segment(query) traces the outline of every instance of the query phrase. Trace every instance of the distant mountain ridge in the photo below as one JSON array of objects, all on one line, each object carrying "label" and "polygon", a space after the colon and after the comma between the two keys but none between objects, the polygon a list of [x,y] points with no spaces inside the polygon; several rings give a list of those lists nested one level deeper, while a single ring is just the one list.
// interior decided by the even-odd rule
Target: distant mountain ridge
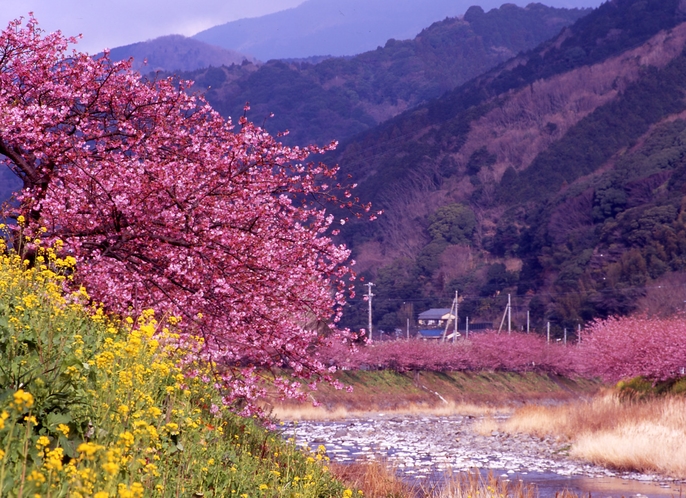
[{"label": "distant mountain ridge", "polygon": [[[409,39],[434,22],[450,17],[462,15],[473,2],[469,0],[307,0],[298,7],[256,18],[242,19],[211,28],[194,35],[195,39],[252,55],[260,60],[295,58],[323,55],[342,56],[359,54],[384,45],[389,38]],[[589,7],[597,5],[597,1],[586,0],[551,0],[553,4],[566,7]],[[498,8],[503,0],[484,0],[480,4],[483,9]]]},{"label": "distant mountain ridge", "polygon": [[114,48],[110,52],[110,58],[115,61],[134,58],[133,68],[144,73],[155,71],[191,71],[212,66],[240,64],[244,61],[256,62],[254,58],[231,50],[212,45],[180,35],[169,35],[142,42]]},{"label": "distant mountain ridge", "polygon": [[260,122],[272,112],[275,118],[266,120],[265,125],[272,133],[289,129],[288,143],[297,144],[314,142],[322,144],[334,139],[341,140],[375,125],[426,100],[436,97],[477,75],[555,35],[589,11],[558,9],[530,3],[525,9],[507,3],[500,8],[485,12],[479,7],[471,7],[463,18],[453,17],[432,24],[410,40],[387,40],[383,47],[352,57],[327,59],[318,63],[273,61],[262,65],[249,65],[204,69],[182,74],[186,78],[196,81],[195,90],[205,90],[209,102],[224,115],[235,116],[241,114],[245,102],[252,103],[251,118]]}]

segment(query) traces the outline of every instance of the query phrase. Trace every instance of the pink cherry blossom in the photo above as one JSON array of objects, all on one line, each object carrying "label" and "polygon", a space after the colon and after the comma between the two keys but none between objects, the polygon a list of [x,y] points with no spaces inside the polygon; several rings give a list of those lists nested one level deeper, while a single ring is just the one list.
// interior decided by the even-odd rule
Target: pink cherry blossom
[{"label": "pink cherry blossom", "polygon": [[588,372],[611,382],[641,376],[654,381],[670,380],[683,376],[686,369],[686,320],[681,316],[667,318],[628,317],[612,318],[593,324],[588,334],[584,335],[582,344]]},{"label": "pink cherry blossom", "polygon": [[[93,299],[112,311],[128,314],[152,307],[161,315],[182,317],[182,331],[202,336],[205,348],[197,354],[216,363],[217,375],[227,387],[225,402],[251,410],[255,399],[265,394],[265,374],[281,396],[298,396],[298,386],[282,377],[282,368],[304,379],[330,378],[330,373],[316,356],[317,347],[346,335],[334,329],[354,277],[346,262],[350,252],[330,238],[334,217],[325,211],[323,201],[338,201],[334,193],[345,188],[335,183],[336,168],[308,161],[310,154],[320,154],[335,147],[286,147],[242,116],[237,127],[214,111],[201,96],[188,95],[189,82],[170,79],[145,80],[126,62],[111,62],[106,54],[98,59],[69,48],[76,40],[42,32],[32,16],[26,22],[15,20],[0,35],[0,162],[21,177],[25,188],[17,195],[31,230],[47,226],[46,239],[62,238],[65,250],[78,259],[77,285],[86,284]],[[342,206],[368,212],[369,207],[344,201]]]}]

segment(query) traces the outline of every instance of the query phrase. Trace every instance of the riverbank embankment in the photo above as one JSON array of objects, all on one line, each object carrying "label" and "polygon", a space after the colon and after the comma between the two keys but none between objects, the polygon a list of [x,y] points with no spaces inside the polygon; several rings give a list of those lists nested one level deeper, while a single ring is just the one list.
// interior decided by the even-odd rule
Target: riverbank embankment
[{"label": "riverbank embankment", "polygon": [[455,413],[455,406],[460,406],[463,413],[470,405],[478,414],[491,408],[515,407],[530,403],[560,403],[573,400],[590,398],[606,387],[598,380],[572,379],[561,376],[531,372],[523,373],[499,372],[432,372],[428,371],[398,372],[387,370],[351,370],[337,372],[337,379],[345,385],[353,388],[352,392],[337,390],[329,385],[322,385],[310,395],[312,403],[274,403],[267,406],[278,419],[285,420],[303,420],[344,418],[362,413],[391,412],[406,414],[420,413],[443,414]]}]

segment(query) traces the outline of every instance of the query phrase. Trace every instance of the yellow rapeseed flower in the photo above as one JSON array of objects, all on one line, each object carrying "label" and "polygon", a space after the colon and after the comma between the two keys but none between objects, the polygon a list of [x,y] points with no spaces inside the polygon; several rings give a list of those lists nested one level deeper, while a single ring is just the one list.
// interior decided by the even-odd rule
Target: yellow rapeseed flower
[{"label": "yellow rapeseed flower", "polygon": [[40,472],[37,470],[33,470],[28,477],[27,480],[39,484],[43,483],[46,481],[46,477]]},{"label": "yellow rapeseed flower", "polygon": [[77,452],[85,454],[88,457],[92,457],[96,452],[104,448],[103,446],[90,442],[80,444],[77,448]]},{"label": "yellow rapeseed flower", "polygon": [[142,498],[144,494],[144,488],[141,483],[136,482],[129,487],[122,483],[118,484],[118,496],[121,498]]},{"label": "yellow rapeseed flower", "polygon": [[149,463],[144,466],[144,469],[143,469],[145,473],[150,474],[154,476],[158,476],[161,474],[159,474],[157,465],[152,463]]},{"label": "yellow rapeseed flower", "polygon": [[164,427],[169,433],[175,435],[179,433],[179,427],[177,423],[170,422],[172,423],[167,423]]},{"label": "yellow rapeseed flower", "polygon": [[148,413],[150,417],[154,418],[158,418],[162,413],[162,412],[158,407],[154,406],[153,406],[148,409]]},{"label": "yellow rapeseed flower", "polygon": [[135,441],[135,439],[132,433],[128,431],[125,431],[119,435],[119,441],[125,445],[127,447],[129,447],[133,445]]},{"label": "yellow rapeseed flower", "polygon": [[36,444],[36,449],[41,450],[46,447],[50,444],[50,439],[46,436],[40,436],[37,441]]},{"label": "yellow rapeseed flower", "polygon": [[9,414],[8,412],[3,410],[1,414],[0,412],[0,430],[4,429],[5,425],[5,421],[9,418]]},{"label": "yellow rapeseed flower", "polygon": [[48,470],[54,470],[58,471],[62,470],[63,466],[62,461],[64,457],[63,448],[58,447],[53,450],[48,451],[44,465]]},{"label": "yellow rapeseed flower", "polygon": [[155,332],[155,328],[153,324],[147,323],[149,324],[141,325],[139,329],[142,334],[147,338],[151,338],[154,334]]},{"label": "yellow rapeseed flower", "polygon": [[117,474],[119,471],[119,465],[113,462],[107,462],[102,465],[102,469],[107,473],[113,476]]},{"label": "yellow rapeseed flower", "polygon": [[158,440],[159,439],[159,435],[157,430],[155,426],[149,425],[146,428],[148,432],[150,438],[153,442]]},{"label": "yellow rapeseed flower", "polygon": [[34,403],[34,399],[30,392],[26,392],[22,389],[20,389],[13,394],[13,402],[12,406],[19,410],[24,408],[28,409],[32,407]]}]

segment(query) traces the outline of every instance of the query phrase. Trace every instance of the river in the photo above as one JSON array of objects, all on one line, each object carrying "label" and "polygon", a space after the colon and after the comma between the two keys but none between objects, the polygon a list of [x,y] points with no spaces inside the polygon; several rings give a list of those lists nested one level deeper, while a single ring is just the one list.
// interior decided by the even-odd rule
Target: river
[{"label": "river", "polygon": [[660,476],[630,472],[616,472],[568,457],[569,443],[549,437],[542,438],[521,434],[511,435],[495,431],[483,434],[476,430],[480,417],[465,415],[440,416],[405,416],[376,414],[368,417],[324,422],[320,421],[305,421],[289,424],[285,429],[285,435],[290,437],[294,434],[299,445],[315,448],[324,444],[331,459],[343,463],[361,459],[383,458],[395,467],[402,478],[415,482],[424,480],[439,481],[446,472],[478,470],[485,472],[491,471],[502,479],[519,480],[537,485],[540,498],[546,498],[565,488],[581,494],[591,494],[595,497],[638,497],[661,498],[667,496],[686,497],[686,481],[670,480]]}]

